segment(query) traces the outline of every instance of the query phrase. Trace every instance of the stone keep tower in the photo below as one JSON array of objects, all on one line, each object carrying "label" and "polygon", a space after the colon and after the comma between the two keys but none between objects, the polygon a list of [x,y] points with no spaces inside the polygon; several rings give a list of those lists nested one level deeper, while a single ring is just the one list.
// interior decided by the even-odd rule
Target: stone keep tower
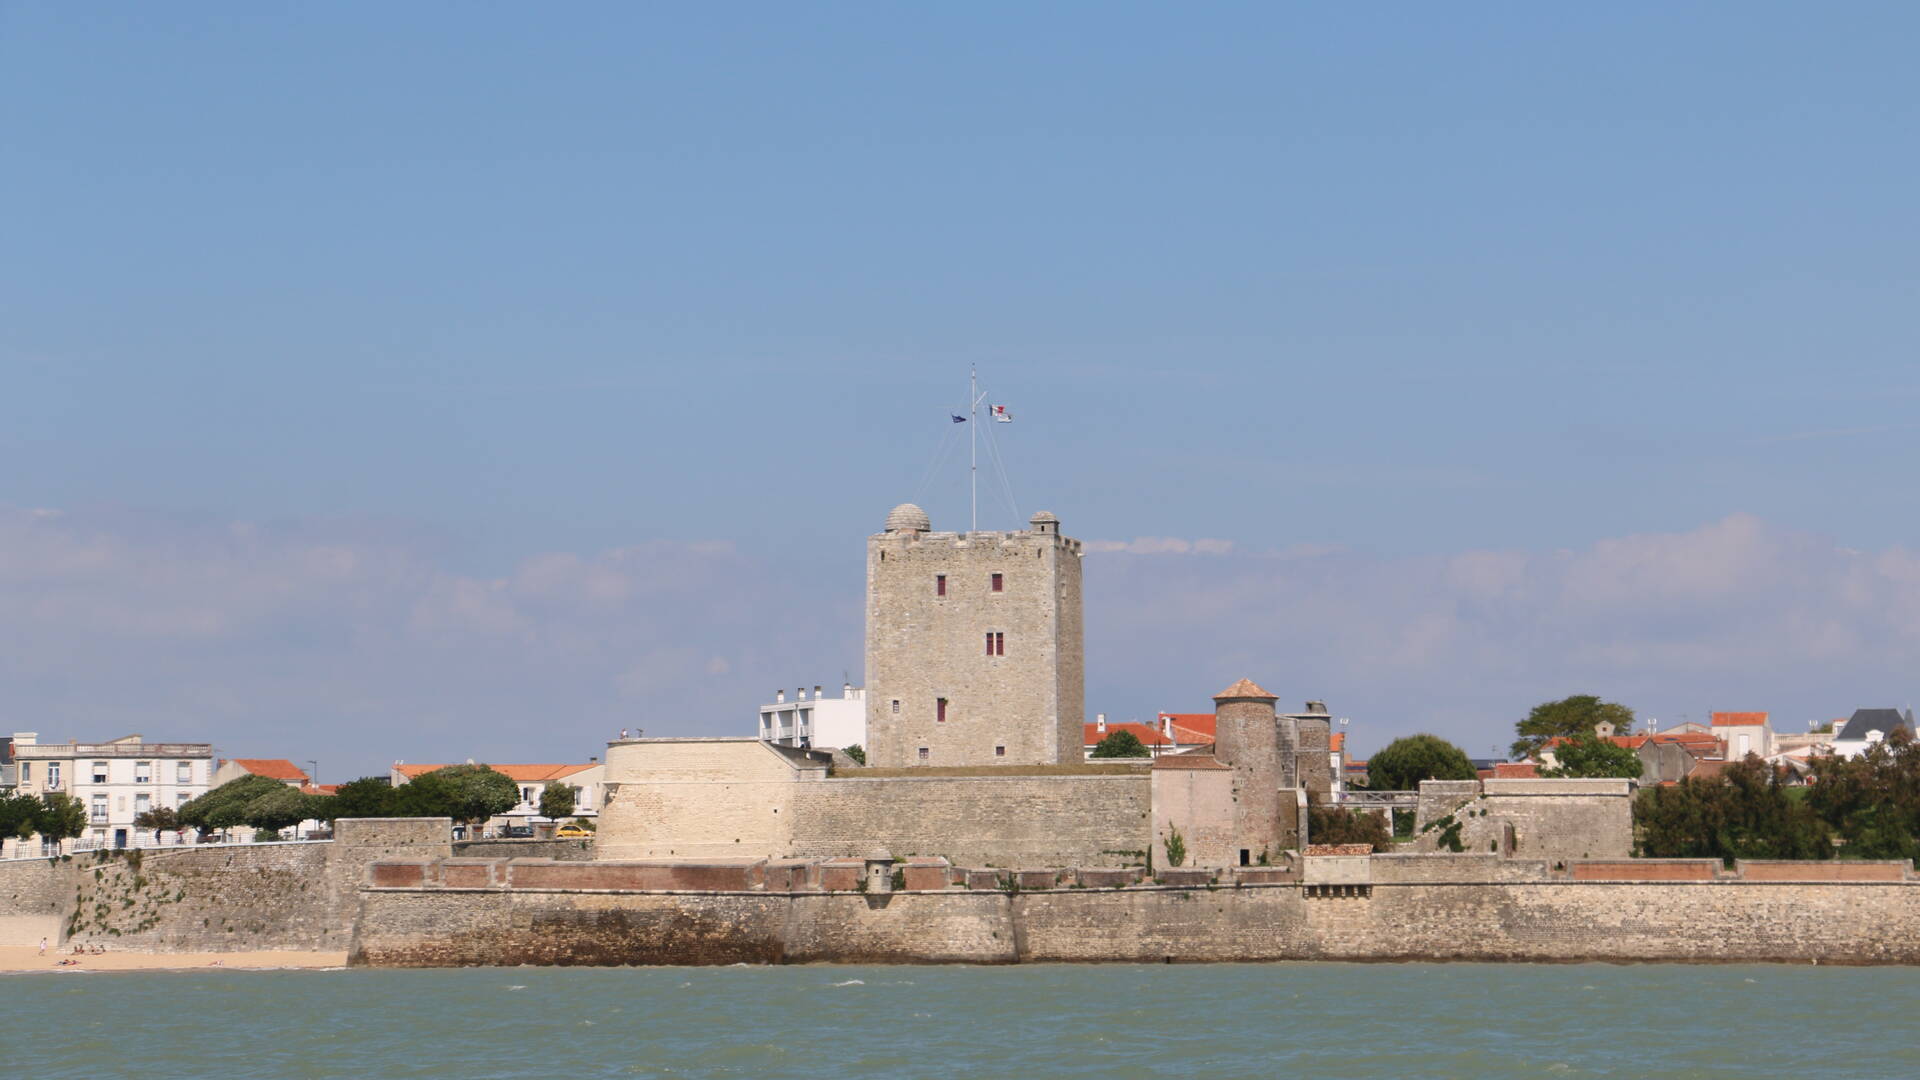
[{"label": "stone keep tower", "polygon": [[1019,765],[1080,762],[1085,686],[1079,541],[1061,536],[1058,518],[1044,511],[1033,516],[1025,532],[934,533],[924,510],[905,503],[888,514],[885,531],[868,538],[865,665],[869,765],[873,767]]}]

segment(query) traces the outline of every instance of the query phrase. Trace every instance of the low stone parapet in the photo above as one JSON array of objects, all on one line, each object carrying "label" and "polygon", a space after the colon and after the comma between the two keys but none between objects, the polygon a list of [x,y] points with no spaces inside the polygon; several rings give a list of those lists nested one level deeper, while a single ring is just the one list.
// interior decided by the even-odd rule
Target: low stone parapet
[{"label": "low stone parapet", "polygon": [[1810,882],[1903,882],[1910,880],[1913,868],[1911,863],[1900,861],[1835,860],[1822,862],[1741,860],[1735,864],[1739,877],[1747,881]]},{"label": "low stone parapet", "polygon": [[1169,868],[1156,873],[1155,880],[1157,884],[1179,887],[1196,887],[1214,884],[1216,880],[1216,871],[1203,868]]},{"label": "low stone parapet", "polygon": [[1719,861],[1711,859],[1625,859],[1621,860],[1575,860],[1568,864],[1570,877],[1575,881],[1714,881],[1719,875]]}]

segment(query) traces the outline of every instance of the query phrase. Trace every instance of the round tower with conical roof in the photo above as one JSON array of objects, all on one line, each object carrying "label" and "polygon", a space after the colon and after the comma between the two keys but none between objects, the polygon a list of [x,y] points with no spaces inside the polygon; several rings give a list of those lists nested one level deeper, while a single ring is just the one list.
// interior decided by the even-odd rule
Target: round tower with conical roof
[{"label": "round tower with conical roof", "polygon": [[1277,697],[1244,677],[1214,697],[1216,708],[1215,759],[1233,770],[1233,852],[1239,865],[1255,865],[1279,855],[1298,835],[1298,812],[1289,768],[1294,757],[1291,741],[1276,712]]}]

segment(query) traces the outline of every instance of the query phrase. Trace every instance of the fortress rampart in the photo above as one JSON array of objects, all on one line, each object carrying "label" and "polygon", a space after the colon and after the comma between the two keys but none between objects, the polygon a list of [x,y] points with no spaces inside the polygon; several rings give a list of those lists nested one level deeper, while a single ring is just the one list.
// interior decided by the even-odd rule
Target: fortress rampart
[{"label": "fortress rampart", "polygon": [[897,867],[899,888],[875,890],[859,859],[564,864],[533,860],[419,860],[375,865],[375,884],[365,890],[350,962],[374,966],[852,962],[974,963],[1349,960],[1808,962],[1850,964],[1920,964],[1920,880],[1902,863],[1747,863],[1728,871],[1707,860],[1520,861],[1485,855],[1307,857],[1298,866],[1237,871],[1168,871],[1156,885],[1129,871],[981,871],[920,859]]}]

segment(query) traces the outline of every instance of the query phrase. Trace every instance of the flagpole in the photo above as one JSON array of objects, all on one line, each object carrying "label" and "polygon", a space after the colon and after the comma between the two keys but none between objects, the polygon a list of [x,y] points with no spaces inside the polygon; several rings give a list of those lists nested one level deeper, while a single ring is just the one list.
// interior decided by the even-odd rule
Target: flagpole
[{"label": "flagpole", "polygon": [[970,508],[971,518],[970,531],[977,531],[977,434],[978,430],[977,415],[978,396],[977,389],[977,365],[970,365],[970,387],[969,392],[970,410],[969,417],[970,439]]}]

